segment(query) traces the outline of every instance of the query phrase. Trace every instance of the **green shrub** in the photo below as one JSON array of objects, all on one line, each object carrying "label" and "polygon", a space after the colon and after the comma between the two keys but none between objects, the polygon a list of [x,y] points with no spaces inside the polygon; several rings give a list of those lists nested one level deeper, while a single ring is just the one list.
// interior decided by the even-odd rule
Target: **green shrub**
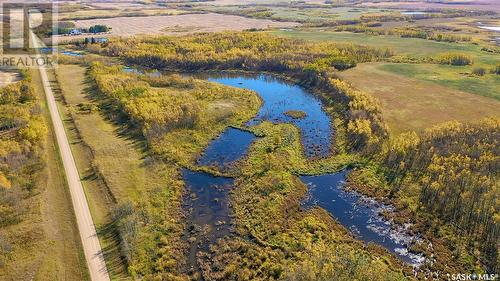
[{"label": "green shrub", "polygon": [[478,68],[474,68],[472,72],[472,74],[479,76],[482,76],[486,74],[486,69],[485,69],[481,67],[476,67]]},{"label": "green shrub", "polygon": [[497,65],[493,70],[492,68],[492,73],[498,75],[500,75],[500,65]]}]

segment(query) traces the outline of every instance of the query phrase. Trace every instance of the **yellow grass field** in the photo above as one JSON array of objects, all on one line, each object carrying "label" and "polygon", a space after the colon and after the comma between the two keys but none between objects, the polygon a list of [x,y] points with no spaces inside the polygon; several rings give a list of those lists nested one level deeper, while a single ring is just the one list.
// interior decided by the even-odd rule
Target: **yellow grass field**
[{"label": "yellow grass field", "polygon": [[494,99],[472,94],[442,86],[435,83],[410,78],[378,69],[379,63],[368,63],[359,65],[352,69],[339,73],[340,77],[349,81],[352,85],[377,97],[382,105],[383,114],[392,132],[397,133],[409,130],[421,131],[439,123],[452,120],[465,121],[473,121],[489,116],[500,116],[500,102]]}]

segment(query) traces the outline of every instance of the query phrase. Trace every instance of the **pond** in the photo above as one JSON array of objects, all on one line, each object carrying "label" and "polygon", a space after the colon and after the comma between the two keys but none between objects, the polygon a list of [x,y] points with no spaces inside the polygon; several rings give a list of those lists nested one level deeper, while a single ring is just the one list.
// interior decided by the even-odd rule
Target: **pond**
[{"label": "pond", "polygon": [[[249,126],[253,126],[257,125],[263,121],[270,121],[274,123],[289,123],[294,125],[300,130],[304,153],[308,158],[319,157],[326,157],[330,152],[332,144],[333,134],[330,118],[323,109],[321,101],[313,95],[298,85],[286,82],[269,75],[215,74],[210,73],[200,76],[210,81],[220,83],[229,86],[251,90],[255,92],[261,97],[263,104],[256,116],[245,125]],[[301,118],[295,118],[287,114],[285,114],[290,111],[300,111],[306,114]]]},{"label": "pond", "polygon": [[122,71],[126,73],[141,75],[145,75],[153,77],[159,77],[163,74],[157,70],[154,70],[146,71],[132,67],[126,66],[124,67],[123,67]]},{"label": "pond", "polygon": [[406,15],[424,15],[428,14],[427,12],[417,11],[408,11],[404,12],[401,12],[401,14]]},{"label": "pond", "polygon": [[83,53],[79,53],[71,51],[65,51],[61,53],[61,54],[69,56],[79,57],[83,57],[84,55]]},{"label": "pond", "polygon": [[479,28],[488,30],[498,32],[500,32],[500,26],[480,26],[482,25],[478,26]]}]

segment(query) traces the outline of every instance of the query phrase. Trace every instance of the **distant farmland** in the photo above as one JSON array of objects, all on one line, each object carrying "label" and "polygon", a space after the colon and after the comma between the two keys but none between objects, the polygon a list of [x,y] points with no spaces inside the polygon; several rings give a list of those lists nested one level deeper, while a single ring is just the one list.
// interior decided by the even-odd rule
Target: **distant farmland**
[{"label": "distant farmland", "polygon": [[257,19],[253,19],[237,16],[208,13],[209,14],[193,14],[166,16],[132,17],[118,17],[114,18],[85,20],[75,21],[76,26],[80,28],[86,28],[98,24],[103,24],[112,27],[111,35],[126,36],[141,34],[173,34],[199,32],[213,32],[229,30],[234,30],[239,31],[252,28],[261,29],[272,27],[292,27],[299,24],[291,22],[280,22],[268,20]]}]

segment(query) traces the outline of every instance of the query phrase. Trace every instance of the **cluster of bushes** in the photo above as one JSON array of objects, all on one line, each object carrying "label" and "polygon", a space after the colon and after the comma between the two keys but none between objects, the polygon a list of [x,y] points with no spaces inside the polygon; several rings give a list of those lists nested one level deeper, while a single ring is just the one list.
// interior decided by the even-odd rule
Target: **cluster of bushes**
[{"label": "cluster of bushes", "polygon": [[492,45],[488,46],[483,46],[481,49],[481,51],[487,52],[495,54],[500,54],[500,47],[496,46],[491,46]]},{"label": "cluster of bushes", "polygon": [[500,75],[500,65],[497,65],[494,69],[493,68],[491,72],[497,75]]},{"label": "cluster of bushes", "polygon": [[104,33],[110,31],[111,28],[105,25],[95,25],[88,28],[88,33]]},{"label": "cluster of bushes", "polygon": [[474,68],[472,71],[472,73],[473,75],[482,76],[486,74],[486,69],[485,69],[481,67],[476,67],[478,68]]},{"label": "cluster of bushes", "polygon": [[472,57],[466,54],[460,53],[443,53],[445,54],[441,54],[434,59],[437,63],[441,64],[445,64],[457,66],[462,66],[469,65],[473,64],[473,60]]},{"label": "cluster of bushes", "polygon": [[[78,30],[82,33],[90,33],[94,34],[101,33],[110,32],[111,28],[105,25],[95,25],[88,28],[78,28]],[[74,23],[72,22],[60,22],[59,25],[58,30],[58,34],[65,35],[69,34],[74,30],[76,29]],[[49,35],[53,35],[51,33],[51,31]]]},{"label": "cluster of bushes", "polygon": [[313,71],[317,72],[318,71],[326,71],[331,68],[339,70],[345,70],[356,66],[357,62],[353,59],[346,56],[342,56],[341,54],[334,54],[327,57],[315,60],[314,62],[307,65],[303,68],[306,72]]},{"label": "cluster of bushes", "polygon": [[451,42],[464,42],[471,41],[471,36],[447,33],[443,33],[428,31],[412,28],[395,28],[387,33],[391,34],[398,35],[402,37],[409,38],[418,38],[432,40],[436,41]]},{"label": "cluster of bushes", "polygon": [[[62,21],[57,23],[57,34],[69,34],[75,27],[75,26],[74,22],[64,21]],[[52,31],[51,29],[48,33],[48,36],[53,36]]]}]

